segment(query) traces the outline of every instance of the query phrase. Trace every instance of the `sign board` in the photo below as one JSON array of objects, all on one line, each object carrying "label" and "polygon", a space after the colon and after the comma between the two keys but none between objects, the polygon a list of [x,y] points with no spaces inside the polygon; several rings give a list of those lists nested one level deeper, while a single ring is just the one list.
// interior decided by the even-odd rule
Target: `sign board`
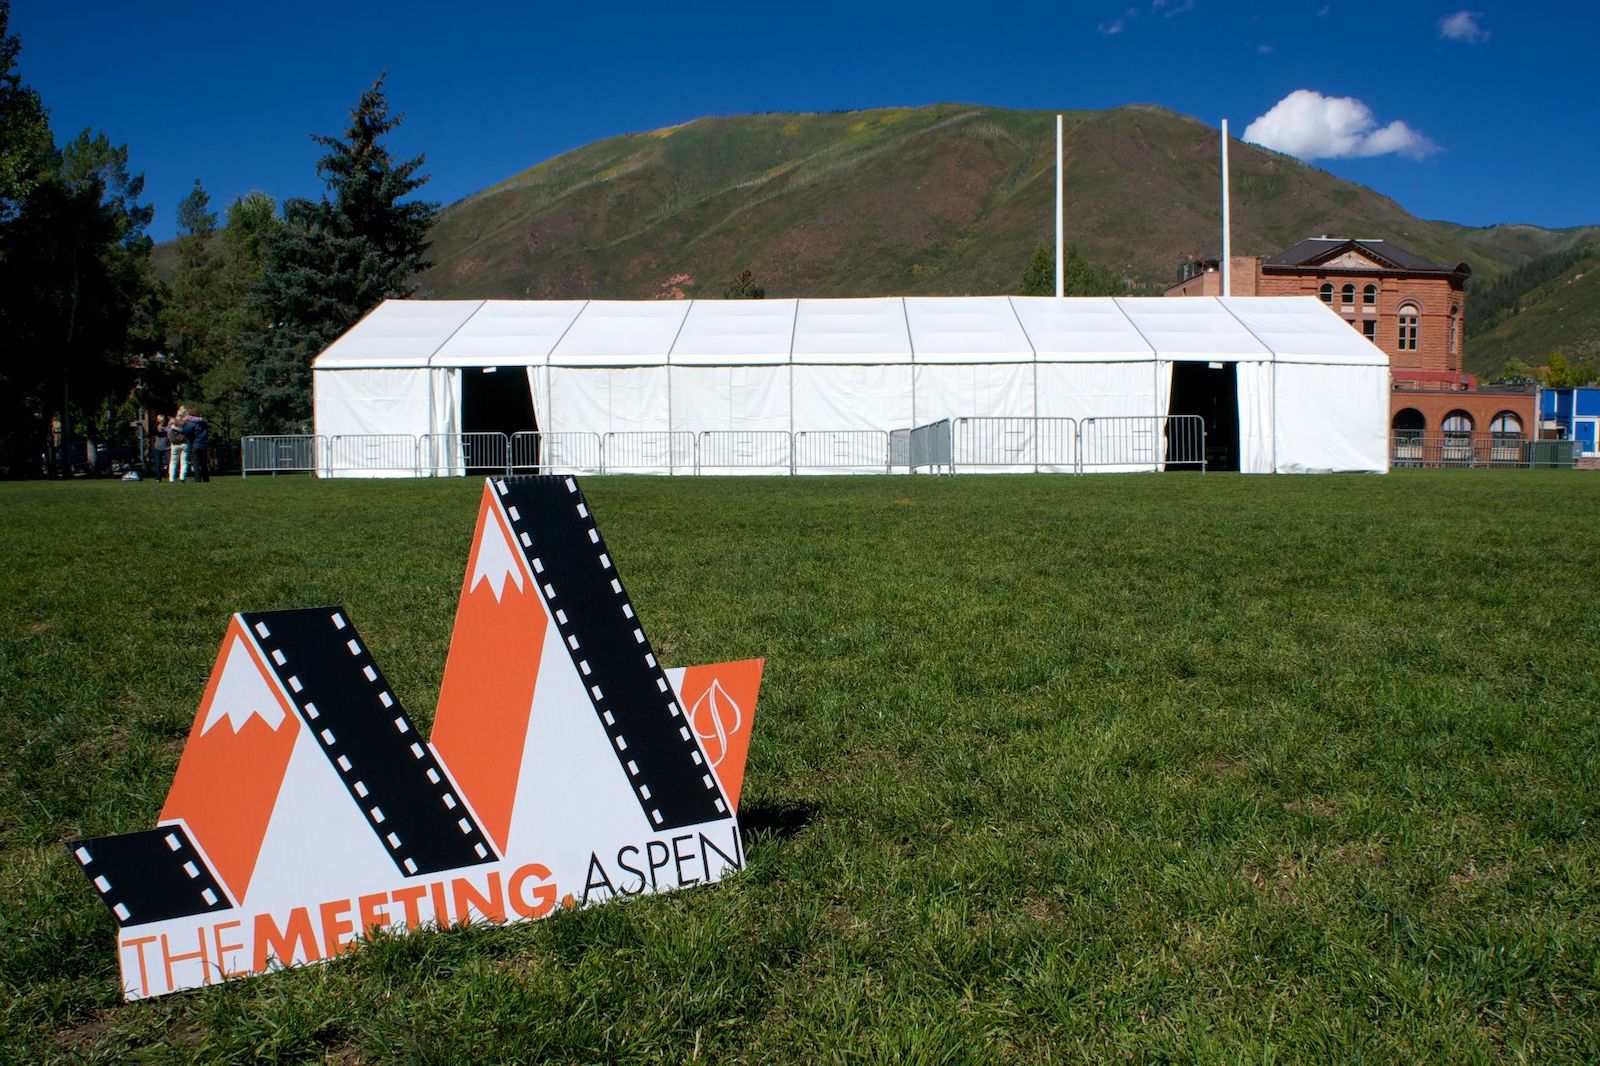
[{"label": "sign board", "polygon": [[659,663],[576,480],[569,477],[491,479],[483,493],[431,736],[423,738],[346,611],[333,607],[235,614],[229,624],[156,829],[69,843],[76,860],[116,919],[124,995],[135,1000],[335,957],[370,931],[540,918],[556,909],[713,882],[744,864],[736,812],[762,667],[760,659],[670,670]]}]

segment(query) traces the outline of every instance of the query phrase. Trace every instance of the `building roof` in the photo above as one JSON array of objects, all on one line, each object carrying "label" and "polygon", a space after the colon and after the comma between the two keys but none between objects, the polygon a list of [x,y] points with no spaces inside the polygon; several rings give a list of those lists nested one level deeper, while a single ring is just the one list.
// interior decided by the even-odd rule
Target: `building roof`
[{"label": "building roof", "polygon": [[1470,266],[1464,262],[1452,265],[1432,262],[1407,249],[1381,239],[1357,239],[1320,236],[1305,239],[1279,253],[1263,257],[1262,266],[1264,270],[1317,266],[1351,252],[1375,262],[1379,268],[1415,273],[1471,274]]}]

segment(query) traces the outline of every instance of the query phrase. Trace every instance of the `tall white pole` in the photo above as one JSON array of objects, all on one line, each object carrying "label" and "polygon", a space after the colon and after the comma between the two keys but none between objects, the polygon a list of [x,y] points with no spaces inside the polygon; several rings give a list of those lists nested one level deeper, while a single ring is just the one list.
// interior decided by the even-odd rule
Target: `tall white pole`
[{"label": "tall white pole", "polygon": [[1058,114],[1056,122],[1056,168],[1055,207],[1055,294],[1058,299],[1064,296],[1063,252],[1063,116]]},{"label": "tall white pole", "polygon": [[1222,292],[1224,296],[1231,296],[1231,247],[1229,183],[1228,136],[1228,120],[1223,118],[1221,125],[1222,222]]}]

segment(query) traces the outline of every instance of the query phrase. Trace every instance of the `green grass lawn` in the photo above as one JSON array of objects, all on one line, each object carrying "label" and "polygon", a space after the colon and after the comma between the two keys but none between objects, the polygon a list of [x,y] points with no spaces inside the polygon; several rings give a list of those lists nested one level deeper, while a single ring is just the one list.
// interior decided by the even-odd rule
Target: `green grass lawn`
[{"label": "green grass lawn", "polygon": [[430,722],[480,490],[473,480],[377,483],[250,478],[203,485],[0,484],[0,1060],[646,1061],[852,1062],[1589,1060],[1600,1057],[1600,477],[1572,472],[1443,471],[1344,477],[1151,476],[772,479],[590,479],[584,486],[659,654],[668,666],[760,655],[768,659],[743,801],[749,868],[718,886],[560,914],[543,922],[383,939],[333,963],[132,1005],[119,1002],[112,921],[61,845],[69,839],[152,827],[231,611],[344,604],[410,711]]}]

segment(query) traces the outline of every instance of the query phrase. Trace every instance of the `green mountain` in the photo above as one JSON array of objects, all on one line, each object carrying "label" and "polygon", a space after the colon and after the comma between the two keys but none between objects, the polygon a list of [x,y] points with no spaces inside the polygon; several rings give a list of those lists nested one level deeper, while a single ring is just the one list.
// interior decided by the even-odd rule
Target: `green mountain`
[{"label": "green mountain", "polygon": [[[434,268],[417,278],[421,295],[437,297],[638,298],[673,292],[715,297],[746,268],[771,297],[1015,292],[1032,251],[1053,242],[1054,113],[941,104],[923,108],[706,118],[659,130],[604,139],[546,161],[444,209],[432,231]],[[1386,196],[1280,154],[1236,141],[1231,151],[1235,254],[1268,254],[1317,234],[1383,238],[1441,262],[1470,262],[1468,370],[1490,372],[1514,354],[1537,366],[1551,348],[1590,344],[1596,330],[1572,318],[1573,299],[1592,309],[1600,274],[1590,272],[1568,301],[1473,335],[1474,293],[1502,279],[1549,280],[1529,263],[1553,262],[1600,237],[1600,226],[1555,230],[1521,224],[1474,228],[1416,218]],[[1139,105],[1065,115],[1065,236],[1089,262],[1118,271],[1135,291],[1163,290],[1185,256],[1219,253],[1219,163],[1216,131],[1190,118],[1157,107]],[[171,245],[156,249],[158,272],[172,269]],[[1497,290],[1496,306],[1512,306],[1517,294]]]},{"label": "green mountain", "polygon": [[[1033,248],[1053,241],[1054,113],[953,105],[820,114],[768,114],[702,119],[662,130],[610,138],[558,156],[446,208],[434,228],[433,269],[419,278],[422,295],[445,297],[650,297],[674,287],[689,295],[718,296],[732,277],[748,268],[770,295],[990,294],[1014,291]],[[1163,288],[1187,254],[1217,254],[1219,167],[1216,131],[1192,119],[1149,105],[1066,115],[1066,236],[1091,262],[1115,268],[1136,288]],[[1265,254],[1322,233],[1389,239],[1440,261],[1468,261],[1480,281],[1600,234],[1600,226],[1556,231],[1521,224],[1476,228],[1416,218],[1382,195],[1275,152],[1237,143],[1231,152],[1235,254]]]},{"label": "green mountain", "polygon": [[1492,373],[1514,357],[1535,369],[1547,362],[1551,354],[1559,352],[1573,362],[1600,362],[1600,243],[1593,243],[1538,257],[1489,283],[1469,305],[1469,332],[1465,352],[1469,369]]}]

